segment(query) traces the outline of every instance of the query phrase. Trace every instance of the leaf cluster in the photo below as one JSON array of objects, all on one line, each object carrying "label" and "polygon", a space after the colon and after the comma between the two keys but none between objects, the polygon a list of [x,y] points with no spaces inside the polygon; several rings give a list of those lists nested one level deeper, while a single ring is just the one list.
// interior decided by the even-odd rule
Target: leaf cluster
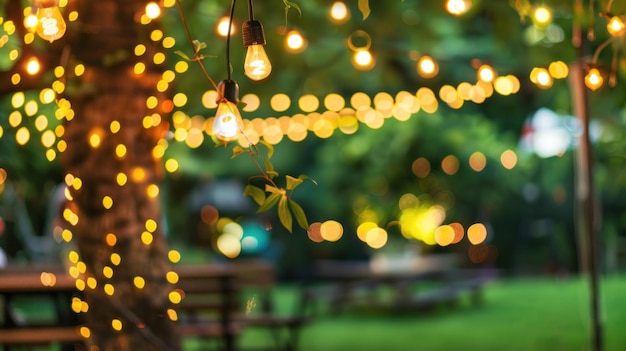
[{"label": "leaf cluster", "polygon": [[[291,233],[293,230],[293,224],[294,216],[299,228],[308,229],[308,222],[306,214],[300,205],[293,199],[292,194],[294,190],[306,180],[310,180],[315,184],[317,183],[304,174],[297,177],[286,175],[284,181],[284,187],[279,186],[276,181],[279,175],[270,160],[274,151],[273,145],[263,141],[259,143],[267,148],[267,156],[262,156],[255,144],[245,148],[241,146],[235,146],[233,149],[233,158],[246,154],[250,156],[262,174],[250,178],[244,190],[244,195],[249,196],[259,205],[257,213],[264,212],[276,207],[278,215],[281,225]],[[256,179],[260,179],[262,184],[256,184],[252,182]]]}]

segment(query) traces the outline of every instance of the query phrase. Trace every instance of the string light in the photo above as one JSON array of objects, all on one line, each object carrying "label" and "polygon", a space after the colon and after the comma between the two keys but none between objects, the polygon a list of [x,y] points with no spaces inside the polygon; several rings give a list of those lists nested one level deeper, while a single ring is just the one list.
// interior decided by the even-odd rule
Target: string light
[{"label": "string light", "polygon": [[486,65],[481,65],[478,69],[477,73],[478,79],[484,82],[492,82],[494,81],[496,77],[496,73],[492,67],[488,65],[484,64]]},{"label": "string light", "polygon": [[620,17],[618,16],[612,16],[607,24],[607,30],[611,36],[616,37],[623,36],[626,32],[626,27],[624,23]]},{"label": "string light", "polygon": [[223,80],[218,85],[218,97],[216,101],[218,105],[215,117],[213,123],[213,131],[215,136],[222,141],[228,142],[237,139],[241,130],[243,129],[242,119],[239,111],[236,105],[238,101],[239,92],[239,88],[236,82],[232,80]]},{"label": "string light", "polygon": [[41,70],[41,65],[37,57],[32,57],[27,61],[26,66],[26,71],[30,76],[38,74]]},{"label": "string light", "polygon": [[459,16],[466,13],[471,9],[472,3],[470,0],[448,0],[446,3],[446,9],[450,14],[454,15]]},{"label": "string light", "polygon": [[161,14],[161,9],[159,5],[155,2],[150,2],[146,5],[145,9],[145,13],[148,18],[153,19],[157,19]]},{"label": "string light", "polygon": [[585,80],[585,85],[590,89],[594,91],[600,88],[603,84],[604,80],[600,72],[597,68],[591,68],[585,77],[584,82]]},{"label": "string light", "polygon": [[553,16],[551,9],[545,6],[539,6],[534,9],[532,15],[532,19],[534,24],[538,27],[543,28],[548,26],[552,21]]},{"label": "string light", "polygon": [[431,78],[437,75],[439,70],[438,65],[434,59],[430,56],[424,55],[418,60],[417,65],[417,72],[424,78]]},{"label": "string light", "polygon": [[306,45],[306,41],[302,35],[298,30],[291,30],[286,37],[286,46],[288,51],[292,53],[300,53],[305,49]]},{"label": "string light", "polygon": [[368,70],[374,67],[375,63],[374,58],[370,51],[366,49],[358,50],[354,52],[352,60],[353,64],[357,69],[362,70]]},{"label": "string light", "polygon": [[344,23],[350,18],[350,14],[348,9],[346,5],[343,1],[335,1],[331,6],[329,13],[329,17],[330,17],[332,21],[339,24]]},{"label": "string light", "polygon": [[244,63],[244,72],[247,77],[256,81],[262,80],[268,77],[272,69],[271,63],[264,48],[266,42],[262,24],[258,21],[254,20],[251,15],[251,20],[244,22],[242,29],[242,35],[244,46],[248,47]]},{"label": "string light", "polygon": [[222,37],[227,37],[229,34],[229,24],[230,26],[230,35],[232,36],[235,32],[235,28],[233,24],[230,21],[228,16],[223,16],[218,22],[216,29],[217,34],[221,36]]},{"label": "string light", "polygon": [[[37,34],[42,38],[52,43],[52,42],[61,38],[65,34],[66,28],[66,24],[59,10],[59,0],[35,0],[33,6],[33,10],[37,10],[35,14],[38,20],[38,23],[36,29]],[[30,19],[29,24],[30,26]]]}]

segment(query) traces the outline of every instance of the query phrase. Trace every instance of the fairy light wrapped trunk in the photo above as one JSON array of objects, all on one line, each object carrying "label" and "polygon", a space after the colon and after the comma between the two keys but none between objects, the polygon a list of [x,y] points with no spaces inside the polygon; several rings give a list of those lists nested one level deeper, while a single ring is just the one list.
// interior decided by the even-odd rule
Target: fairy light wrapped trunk
[{"label": "fairy light wrapped trunk", "polygon": [[[72,230],[82,260],[87,268],[83,278],[85,299],[89,307],[84,317],[89,336],[87,350],[180,350],[180,339],[177,335],[168,296],[172,289],[165,276],[171,269],[168,259],[164,228],[158,194],[158,185],[163,176],[161,159],[154,150],[168,129],[166,119],[167,111],[161,111],[162,104],[150,109],[146,103],[150,96],[165,102],[167,93],[156,92],[156,84],[165,69],[151,60],[159,46],[150,39],[150,33],[157,28],[157,24],[144,25],[139,22],[147,1],[127,0],[71,1],[66,11],[78,10],[79,18],[68,30],[64,39],[72,59],[85,66],[85,73],[68,81],[67,97],[76,116],[65,124],[67,149],[61,157],[72,198],[69,207],[77,216],[78,220]],[[144,44],[146,52],[142,59],[133,53],[138,44]],[[145,116],[161,115],[151,124],[145,124]],[[134,69],[138,61],[145,61],[145,70]]]}]

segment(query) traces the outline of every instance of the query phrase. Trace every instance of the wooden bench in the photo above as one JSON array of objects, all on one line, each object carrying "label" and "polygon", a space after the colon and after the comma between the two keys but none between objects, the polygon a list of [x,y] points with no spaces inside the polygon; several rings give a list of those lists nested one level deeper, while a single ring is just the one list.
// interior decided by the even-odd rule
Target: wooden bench
[{"label": "wooden bench", "polygon": [[[74,350],[76,344],[82,344],[84,339],[79,333],[78,316],[69,309],[72,297],[76,292],[75,280],[60,271],[46,273],[54,276],[42,277],[42,270],[33,269],[27,270],[20,269],[18,270],[3,270],[0,275],[0,293],[2,300],[2,324],[0,328],[0,349],[9,350],[12,346],[23,345],[45,345],[55,342],[61,345],[62,350]],[[13,308],[17,298],[41,298],[53,305],[54,321],[45,323],[34,321],[29,323],[18,320],[13,313]],[[54,284],[47,286],[42,283],[46,279],[55,279]]]},{"label": "wooden bench", "polygon": [[495,271],[486,269],[470,269],[466,270],[452,270],[447,272],[443,272],[429,288],[423,289],[419,289],[415,292],[397,297],[392,307],[397,311],[426,310],[434,308],[440,305],[455,305],[464,297],[468,297],[474,305],[482,304],[484,286],[495,277]]},{"label": "wooden bench", "polygon": [[[273,288],[276,284],[274,267],[265,261],[234,261],[227,264],[182,265],[174,267],[180,279],[173,289],[178,289],[183,299],[179,304],[172,306],[178,313],[178,327],[182,337],[199,337],[213,340],[221,350],[233,351],[238,349],[237,338],[245,328],[263,328],[271,332],[275,343],[271,349],[286,350],[296,350],[299,331],[310,319],[302,315],[289,315],[277,313],[274,303]],[[0,346],[39,345],[58,343],[62,345],[63,350],[74,350],[76,345],[82,345],[84,340],[78,329],[78,315],[70,310],[71,297],[77,293],[75,280],[61,271],[55,275],[56,281],[53,286],[45,286],[41,280],[41,269],[27,271],[3,272],[0,275],[0,293],[4,301],[3,324],[0,328]],[[47,298],[54,297],[56,319],[56,325],[17,324],[10,312],[13,297],[29,295],[42,295]]]},{"label": "wooden bench", "polygon": [[[271,333],[275,344],[271,349],[280,350],[293,350],[297,349],[299,329],[310,321],[306,316],[298,314],[288,315],[278,313],[274,304],[272,290],[276,283],[274,267],[266,261],[234,261],[228,264],[213,266],[202,265],[194,266],[181,266],[176,268],[180,279],[177,286],[183,291],[184,299],[176,308],[180,313],[180,331],[183,336],[213,338],[219,340],[224,350],[238,350],[236,341],[239,334],[246,328],[264,328]],[[215,271],[222,272],[216,275]]]},{"label": "wooden bench", "polygon": [[317,280],[304,290],[304,299],[310,300],[309,305],[318,310],[325,301],[332,314],[347,310],[394,312],[409,312],[429,309],[442,305],[454,305],[465,296],[469,296],[472,302],[481,302],[483,288],[488,281],[494,277],[493,271],[477,269],[457,269],[450,257],[437,257],[420,262],[414,266],[408,264],[387,269],[380,269],[367,262],[343,261],[322,261],[317,266]]}]

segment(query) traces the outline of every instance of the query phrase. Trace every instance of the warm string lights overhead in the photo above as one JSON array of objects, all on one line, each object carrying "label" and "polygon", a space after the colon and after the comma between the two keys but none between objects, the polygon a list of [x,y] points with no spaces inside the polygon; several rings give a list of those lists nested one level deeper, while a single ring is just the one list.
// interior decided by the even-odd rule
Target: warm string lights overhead
[{"label": "warm string lights overhead", "polygon": [[[228,22],[225,26],[226,30],[226,62],[228,75],[227,79],[220,82],[217,87],[218,91],[216,101],[217,105],[217,109],[213,124],[214,135],[220,140],[224,142],[229,142],[239,138],[239,135],[242,131],[242,119],[239,111],[237,105],[239,101],[239,88],[236,82],[232,79],[231,72],[230,49],[230,41],[236,0],[232,0]],[[246,76],[252,80],[257,81],[267,78],[271,72],[271,64],[264,48],[266,42],[263,28],[261,23],[254,19],[253,5],[252,0],[248,0],[248,12],[249,18],[242,26],[242,34],[243,44],[247,49],[246,56],[244,62],[244,72]]]},{"label": "warm string lights overhead", "polygon": [[[212,100],[218,107],[212,130],[210,120],[174,113],[173,120],[175,140],[188,143],[192,148],[203,143],[191,140],[206,132],[212,132],[226,140],[236,140],[246,146],[262,138],[275,145],[287,137],[295,141],[303,141],[309,134],[328,139],[336,130],[346,134],[356,133],[360,123],[370,128],[381,128],[390,117],[404,122],[419,111],[434,113],[442,101],[454,108],[460,108],[466,102],[480,103],[495,92],[505,95],[514,94],[519,88],[519,81],[513,76],[489,77],[484,73],[479,73],[479,81],[474,83],[466,82],[457,86],[445,85],[439,92],[422,87],[416,92],[401,91],[394,96],[384,91],[370,97],[364,93],[356,93],[349,98],[344,98],[334,92],[320,99],[311,95],[294,98],[301,111],[291,116],[260,118],[243,122],[238,110],[239,90],[235,81],[231,79],[229,66],[229,79],[220,82]],[[42,113],[27,95],[17,93],[12,100],[20,111],[11,115],[11,126],[15,125],[17,140],[23,145],[32,138],[22,121],[32,116],[37,118],[37,129],[42,132],[42,143],[46,148],[46,155],[51,162],[68,147],[63,139],[64,131],[62,126],[46,125],[44,118],[39,118]],[[112,296],[118,294],[121,288],[107,280],[116,275],[116,267],[125,259],[117,251],[117,236],[109,232],[104,239],[110,250],[108,261],[97,274],[105,278],[99,280],[89,274],[78,252],[72,250],[68,255],[68,270],[75,279],[78,290],[99,289]],[[39,98],[42,105],[56,103],[55,115],[57,120],[71,120],[74,115],[70,101],[59,97],[64,91],[66,75],[79,77],[86,71],[82,63],[75,66],[59,67],[54,68],[55,80],[50,88],[42,90]],[[160,101],[152,95],[145,103],[155,112],[142,120],[146,129],[159,125],[163,119],[160,113],[170,113],[175,107],[184,108],[188,97],[180,91],[170,100]],[[370,224],[359,228],[359,238],[373,248],[381,248],[386,244],[388,236],[386,231],[373,222],[363,222]],[[150,57],[144,44],[138,44],[134,51],[137,62],[132,69],[139,79],[146,70],[146,63],[164,64],[164,55],[161,51]],[[319,233],[321,240],[338,241],[343,234],[342,225],[335,221],[312,224],[309,236]],[[88,132],[90,147],[100,148],[104,139],[125,129],[118,121],[112,121],[109,127]],[[364,37],[366,44],[355,49],[355,63],[364,69],[373,67],[375,60],[370,50],[371,38],[364,32],[355,35]],[[156,86],[157,91],[165,93],[177,74],[187,71],[188,63],[182,60],[175,64],[173,70],[166,70]],[[435,234],[419,239],[444,246],[459,240],[451,241],[449,233],[442,227]],[[140,23],[147,24],[161,15],[161,7],[155,2],[149,2]],[[116,184],[121,187],[142,177],[143,169],[137,168],[128,174],[120,173],[116,177]],[[283,113],[290,108],[291,100],[287,94],[272,97],[271,105],[274,110]],[[142,245],[151,246],[157,222],[149,219],[141,235]],[[305,43],[303,34],[294,30],[287,35],[290,48],[302,51]],[[259,39],[262,29],[259,25],[249,24],[251,45],[264,45],[265,38]],[[151,35],[152,40],[161,43],[163,48],[171,49],[176,41],[155,30]],[[86,313],[90,309],[86,302],[76,297],[71,308],[77,313]],[[70,224],[76,225],[80,213],[71,208],[62,214]],[[66,178],[66,185],[76,190],[81,188],[82,180],[69,174]],[[160,159],[164,155],[168,141],[164,139],[153,150],[154,157]],[[143,276],[135,276],[132,281],[136,289],[150,288]],[[28,64],[28,74],[38,74],[42,68],[34,57]],[[107,195],[100,200],[103,208],[109,210],[115,207],[114,199]],[[166,169],[173,174],[178,168],[176,159],[169,159],[164,161]],[[109,321],[114,331],[125,328],[122,318]],[[119,144],[112,157],[123,158],[126,151],[125,145]],[[61,232],[60,238],[69,243],[73,237],[72,231],[67,229]],[[433,72],[432,67],[439,67],[433,58],[431,62],[423,67],[424,72]],[[179,261],[180,254],[172,250],[168,257],[173,264]],[[173,291],[169,298],[173,304],[181,300],[179,292]],[[176,274],[170,271],[166,277],[171,284],[176,284]],[[232,37],[232,20],[226,24],[227,32],[225,36]],[[147,190],[152,194],[158,193],[158,187],[152,183]],[[58,40],[62,35],[57,21],[58,38],[44,37],[47,41]],[[83,326],[80,333],[87,338],[91,332]],[[254,96],[248,95],[242,97],[245,102],[254,101]],[[20,74],[11,79],[14,85],[19,85]],[[337,1],[337,8],[346,10],[345,3]],[[170,309],[167,316],[176,320],[176,313]],[[336,19],[344,18],[340,11],[335,10]],[[163,7],[171,7],[174,1],[165,1]],[[11,56],[13,62],[20,56],[17,52]],[[426,213],[437,212],[439,208],[430,208]],[[253,72],[261,66],[252,64]],[[205,129],[196,132],[198,125]],[[360,212],[363,218],[371,218]],[[411,209],[403,205],[407,212]],[[251,106],[248,111],[255,111]]]},{"label": "warm string lights overhead", "polygon": [[[599,45],[597,47],[592,57],[586,64],[586,75],[584,81],[587,88],[594,91],[600,89],[604,84],[608,75],[608,84],[613,87],[616,83],[618,55],[618,50],[623,49],[623,45],[614,45],[612,58],[608,73],[604,71],[598,61],[601,53],[612,43],[619,39],[623,39],[626,34],[625,16],[612,13],[613,1],[608,1],[605,10],[599,13],[600,17],[606,20],[606,30],[610,37]],[[550,44],[561,42],[564,38],[563,30],[553,23],[554,17],[553,10],[546,5],[524,6],[521,1],[517,1],[515,6],[523,20],[525,16],[529,16],[533,25],[528,28],[527,39],[530,38],[531,44],[546,42]],[[540,67],[533,69],[530,75],[531,81],[544,90],[553,86],[553,79],[562,79],[567,77],[568,73],[567,68],[562,68],[563,62],[554,62],[550,65],[558,64],[560,67],[555,74],[552,68],[548,69]],[[597,36],[594,28],[595,20],[591,19],[587,33],[588,40],[594,40]],[[580,45],[581,38],[573,37],[574,45]],[[591,13],[595,12],[592,1],[589,8]]]}]

